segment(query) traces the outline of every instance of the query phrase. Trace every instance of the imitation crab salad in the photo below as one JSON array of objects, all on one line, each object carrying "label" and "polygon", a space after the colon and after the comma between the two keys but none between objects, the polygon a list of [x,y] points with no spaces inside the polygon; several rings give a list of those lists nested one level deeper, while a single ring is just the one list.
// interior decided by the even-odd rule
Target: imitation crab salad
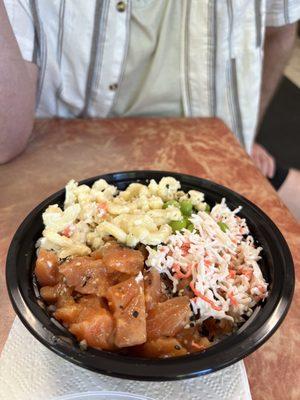
[{"label": "imitation crab salad", "polygon": [[268,296],[267,285],[258,264],[262,248],[257,246],[249,231],[246,220],[239,216],[241,207],[231,210],[226,203],[226,199],[215,205],[205,202],[204,194],[196,190],[182,191],[180,182],[172,177],[164,177],[158,182],[152,179],[146,185],[139,183],[130,184],[123,192],[101,178],[91,186],[80,185],[73,180],[67,184],[63,209],[56,204],[48,206],[43,215],[44,229],[42,237],[37,242],[37,257],[35,272],[41,296],[47,306],[48,311],[76,337],[82,350],[89,347],[143,357],[161,358],[185,355],[194,352],[203,351],[233,332],[252,314],[256,305]]}]

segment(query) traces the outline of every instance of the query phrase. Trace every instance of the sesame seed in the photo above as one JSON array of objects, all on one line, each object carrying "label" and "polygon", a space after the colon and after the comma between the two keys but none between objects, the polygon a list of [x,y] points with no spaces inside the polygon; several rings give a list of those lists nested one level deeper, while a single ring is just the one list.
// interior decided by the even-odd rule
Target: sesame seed
[{"label": "sesame seed", "polygon": [[84,351],[85,350],[87,350],[87,342],[84,338],[84,340],[81,340],[79,343],[80,349]]}]

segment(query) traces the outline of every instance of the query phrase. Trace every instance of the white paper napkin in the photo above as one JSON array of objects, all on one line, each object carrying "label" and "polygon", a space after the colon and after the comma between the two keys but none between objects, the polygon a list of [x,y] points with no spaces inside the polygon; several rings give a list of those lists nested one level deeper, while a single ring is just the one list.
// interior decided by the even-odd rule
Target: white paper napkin
[{"label": "white paper napkin", "polygon": [[251,396],[247,376],[243,362],[239,362],[218,372],[204,376],[185,380],[168,382],[149,382],[125,380],[106,376],[92,372],[76,366],[53,353],[37,341],[26,329],[17,317],[14,322],[8,339],[3,350],[0,360],[0,400],[51,400],[64,395],[81,392],[96,391],[116,391],[142,395],[157,400],[173,400],[177,399],[192,400],[204,399],[209,400],[251,400]]}]

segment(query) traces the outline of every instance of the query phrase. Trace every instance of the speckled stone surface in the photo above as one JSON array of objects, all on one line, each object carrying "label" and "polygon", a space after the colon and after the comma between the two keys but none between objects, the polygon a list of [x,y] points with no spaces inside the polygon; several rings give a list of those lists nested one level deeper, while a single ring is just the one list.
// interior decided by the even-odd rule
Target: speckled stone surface
[{"label": "speckled stone surface", "polygon": [[4,269],[6,253],[13,234],[23,219],[31,209],[46,197],[64,186],[69,179],[79,180],[104,173],[123,170],[144,169],[158,169],[187,173],[212,180],[229,187],[243,195],[258,205],[272,218],[284,235],[291,249],[295,263],[297,280],[295,295],[289,314],[279,329],[266,344],[245,360],[252,394],[254,400],[295,400],[300,398],[299,372],[300,360],[300,295],[299,290],[300,268],[300,227],[266,180],[258,171],[228,129],[218,119],[115,119],[113,120],[82,120],[64,121],[60,120],[38,121],[35,127],[35,137],[23,154],[10,163],[0,167],[0,259],[2,270],[0,281],[1,300],[0,305],[0,351],[3,347],[13,320],[14,314],[7,295],[5,286]]}]

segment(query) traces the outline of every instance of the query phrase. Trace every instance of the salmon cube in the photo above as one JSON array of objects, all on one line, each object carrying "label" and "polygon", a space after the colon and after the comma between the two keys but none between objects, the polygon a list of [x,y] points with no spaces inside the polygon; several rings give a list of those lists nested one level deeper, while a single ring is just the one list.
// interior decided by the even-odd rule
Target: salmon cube
[{"label": "salmon cube", "polygon": [[71,324],[69,328],[70,332],[74,334],[79,341],[85,340],[88,346],[93,347],[98,349],[109,350],[113,350],[114,348],[113,340],[114,322],[110,312],[102,308],[92,316],[88,319],[83,321]]},{"label": "salmon cube", "polygon": [[58,302],[60,306],[66,303],[72,302],[73,298],[71,297],[72,291],[72,289],[66,286],[67,285],[62,282],[60,282],[53,286],[45,286],[40,289],[40,294],[44,301],[45,300],[47,303],[52,304]]},{"label": "salmon cube", "polygon": [[146,246],[144,244],[140,243],[139,243],[136,248],[136,249],[142,253],[144,260],[146,260],[147,259],[149,254],[147,248],[146,250]]},{"label": "salmon cube", "polygon": [[65,305],[64,306],[57,309],[53,314],[56,319],[62,322],[66,325],[68,326],[73,323],[78,319],[81,309],[81,308],[78,304],[74,302],[73,304],[69,304]]},{"label": "salmon cube", "polygon": [[177,289],[180,294],[180,295],[189,297],[190,299],[196,296],[194,294],[190,287],[191,278],[182,278],[184,279],[180,279]]},{"label": "salmon cube", "polygon": [[100,306],[102,308],[103,305],[101,300],[98,296],[94,295],[83,295],[83,296],[79,298],[78,303],[79,304],[83,307],[88,308],[90,308],[94,310],[98,310]]},{"label": "salmon cube", "polygon": [[78,292],[84,294],[94,294],[100,296],[105,296],[107,290],[110,285],[108,279],[106,269],[104,268],[102,260],[94,260],[90,257],[76,257],[71,260],[67,261],[60,265],[59,271],[65,278],[67,285],[74,288]]},{"label": "salmon cube", "polygon": [[110,273],[115,271],[125,273],[129,275],[137,275],[143,269],[144,265],[144,258],[143,254],[139,251],[128,248],[123,247],[119,245],[109,243],[104,246],[103,253],[103,263]]},{"label": "salmon cube", "polygon": [[233,323],[230,321],[225,319],[219,320],[215,319],[211,317],[202,322],[202,330],[205,332],[208,339],[212,340],[216,337],[222,335],[231,333],[233,330]]},{"label": "salmon cube", "polygon": [[98,250],[93,251],[90,255],[91,258],[95,260],[102,259],[102,254],[101,250],[98,249]]},{"label": "salmon cube", "polygon": [[164,358],[173,357],[187,355],[187,351],[176,338],[159,338],[148,342],[140,346],[137,346],[134,350],[134,355],[142,357],[151,358]]},{"label": "salmon cube", "polygon": [[156,339],[160,337],[172,337],[176,335],[189,321],[191,313],[188,297],[184,296],[180,297],[172,298],[162,303],[157,304],[155,307],[148,312],[147,323],[147,339],[150,340]]},{"label": "salmon cube", "polygon": [[163,293],[163,289],[162,287],[163,283],[161,279],[160,275],[158,271],[153,269],[153,270],[144,274],[145,297],[146,310],[148,311],[152,309],[156,304],[164,301],[167,300],[167,296]]},{"label": "salmon cube", "polygon": [[125,281],[129,279],[130,277],[130,275],[123,273],[119,272],[115,272],[113,273],[109,273],[108,276],[109,285],[112,286],[116,285],[117,284]]},{"label": "salmon cube", "polygon": [[79,299],[77,304],[73,299],[73,303],[69,302],[68,304],[65,304],[61,307],[57,308],[54,314],[55,318],[63,322],[67,325],[69,325],[73,323],[80,322],[93,318],[102,308],[101,304],[101,300],[96,296],[92,296],[86,295]]},{"label": "salmon cube", "polygon": [[44,249],[40,249],[38,257],[36,261],[35,269],[35,273],[38,283],[42,286],[52,286],[56,284],[59,280],[58,267],[58,258],[53,251],[48,251]]},{"label": "salmon cube", "polygon": [[133,277],[127,280],[109,288],[107,292],[108,305],[113,312],[115,323],[115,345],[121,348],[141,344],[146,341],[146,328],[145,305],[143,281],[137,283],[136,278]]},{"label": "salmon cube", "polygon": [[197,352],[202,351],[211,346],[212,344],[208,339],[208,338],[200,335],[199,331],[199,327],[195,326],[197,327],[193,327],[186,329],[181,330],[176,336],[177,340],[179,341],[181,345],[185,347],[189,353]]},{"label": "salmon cube", "polygon": [[77,322],[79,322],[90,319],[91,318],[96,314],[103,308],[104,308],[101,300],[99,297],[90,295],[86,295],[79,299],[78,304],[81,308],[80,313],[78,317]]}]

